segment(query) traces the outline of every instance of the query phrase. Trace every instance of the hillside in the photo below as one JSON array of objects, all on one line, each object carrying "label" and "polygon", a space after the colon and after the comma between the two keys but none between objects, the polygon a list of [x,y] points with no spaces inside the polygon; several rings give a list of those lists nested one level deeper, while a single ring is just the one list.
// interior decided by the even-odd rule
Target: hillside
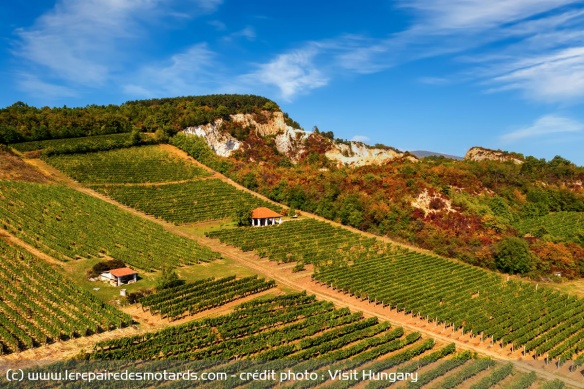
[{"label": "hillside", "polygon": [[335,140],[332,133],[322,133],[317,130],[309,133],[287,123],[285,114],[278,112],[261,111],[260,113],[231,115],[228,119],[220,118],[210,123],[193,127],[188,127],[184,130],[185,134],[200,136],[217,155],[224,157],[233,156],[240,159],[245,159],[251,162],[272,160],[279,157],[280,161],[287,158],[293,165],[307,158],[313,158],[316,153],[319,157],[323,155],[340,166],[349,166],[353,167],[374,164],[381,164],[388,160],[403,157],[404,154],[394,149],[385,147],[370,147],[362,143],[345,141],[339,139]]},{"label": "hillside", "polygon": [[[568,212],[584,212],[584,170],[559,157],[546,161],[514,153],[472,147],[462,161],[431,156],[418,160],[414,155],[381,145],[372,147],[335,138],[333,132],[305,131],[273,102],[259,96],[216,95],[128,102],[120,106],[75,108],[37,109],[18,103],[0,111],[0,139],[38,141],[14,144],[18,150],[46,155],[127,147],[135,144],[170,143],[182,149],[199,161],[248,188],[274,200],[374,234],[382,235],[476,265],[509,273],[524,274],[536,279],[550,279],[550,275],[560,272],[562,277],[575,278],[584,276],[583,232],[579,224],[568,225],[569,232],[555,233],[556,229],[526,228],[535,218]],[[61,147],[58,140],[38,140],[67,136],[94,135],[121,131],[125,133],[78,138],[74,146]],[[144,209],[155,209],[139,198],[148,192],[139,192],[122,201]],[[104,188],[103,192],[121,198],[115,188]],[[510,249],[521,261],[506,259]],[[176,192],[171,201],[180,201]]]},{"label": "hillside", "polygon": [[[265,361],[272,368],[308,369],[325,373],[334,359],[333,368],[420,371],[420,383],[460,387],[468,379],[484,385],[495,382],[508,385],[560,378],[571,385],[580,386],[571,372],[578,371],[584,360],[584,317],[582,299],[526,282],[508,280],[495,273],[407,247],[303,213],[299,218],[285,217],[281,226],[254,228],[245,226],[245,210],[263,205],[284,214],[286,209],[239,187],[220,174],[201,165],[201,161],[229,172],[242,161],[217,156],[202,138],[179,134],[169,140],[197,157],[198,162],[171,145],[136,145],[104,151],[73,153],[64,139],[62,154],[29,151],[34,158],[10,157],[21,162],[9,165],[15,172],[24,166],[46,177],[42,183],[0,180],[2,240],[7,240],[10,261],[3,261],[2,310],[20,321],[0,321],[0,342],[4,355],[0,360],[73,356],[94,361],[107,361],[109,369],[153,369],[147,361],[136,366],[128,359],[197,360],[224,358],[217,367],[235,372],[242,368],[240,360]],[[120,258],[140,272],[140,279],[127,287],[128,297],[116,297],[119,288],[87,280],[86,271],[96,264]],[[40,295],[30,298],[32,279],[23,278],[21,267],[46,261],[53,267],[53,275],[39,273],[39,278],[56,278],[55,283],[70,291],[75,285],[93,297],[64,306],[55,294],[63,292],[33,284]],[[30,308],[39,300],[42,304],[39,314],[58,318],[59,328],[47,328],[39,321],[13,311],[16,302]],[[169,267],[179,273],[183,282],[160,289]],[[346,387],[377,387],[375,382],[357,378],[346,381]],[[366,168],[331,165],[328,172],[339,174]],[[76,313],[97,304],[97,308],[86,324]],[[559,361],[553,373],[544,369],[546,357]],[[107,144],[108,138],[97,141],[74,139],[73,144]],[[299,161],[292,169],[317,169],[306,161]],[[132,325],[118,319],[109,324],[102,316],[128,319],[131,314]],[[17,282],[21,295],[9,291],[16,278],[28,282]],[[19,253],[19,249],[39,253],[33,260]],[[340,383],[324,374],[322,380],[334,387]],[[405,159],[401,163],[418,168],[424,164]],[[229,379],[229,385],[240,386],[238,379]],[[369,166],[379,170],[391,164]],[[51,339],[41,338],[51,330]],[[67,317],[78,318],[68,325]]]}]

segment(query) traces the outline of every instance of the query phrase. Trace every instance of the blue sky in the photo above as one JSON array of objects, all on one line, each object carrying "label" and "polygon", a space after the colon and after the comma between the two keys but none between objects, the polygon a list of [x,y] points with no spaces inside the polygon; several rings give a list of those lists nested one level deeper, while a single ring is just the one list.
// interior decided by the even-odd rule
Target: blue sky
[{"label": "blue sky", "polygon": [[515,151],[548,159],[558,154],[584,166],[584,1],[558,0],[387,0],[319,2],[307,1],[161,0],[31,0],[25,3],[11,0],[0,2],[0,74],[3,78],[0,106],[8,106],[19,100],[35,106],[84,106],[88,104],[117,104],[134,99],[217,93],[247,93],[269,96],[306,129],[332,130],[339,137],[389,145],[405,150],[423,149],[461,155],[474,145]]}]

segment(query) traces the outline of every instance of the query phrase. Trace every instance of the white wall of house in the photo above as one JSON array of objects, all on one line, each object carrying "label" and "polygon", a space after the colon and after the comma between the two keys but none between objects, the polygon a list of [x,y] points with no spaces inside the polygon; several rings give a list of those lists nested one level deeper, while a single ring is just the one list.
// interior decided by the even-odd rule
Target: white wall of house
[{"label": "white wall of house", "polygon": [[252,221],[252,226],[265,226],[270,225],[281,224],[282,222],[282,217],[277,218],[273,217],[275,218],[253,218]]}]

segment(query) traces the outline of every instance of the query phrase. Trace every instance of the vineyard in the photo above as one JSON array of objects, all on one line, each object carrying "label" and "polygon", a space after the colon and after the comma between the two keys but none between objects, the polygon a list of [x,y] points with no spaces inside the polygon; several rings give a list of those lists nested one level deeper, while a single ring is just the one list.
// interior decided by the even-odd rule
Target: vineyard
[{"label": "vineyard", "polygon": [[170,153],[158,146],[144,146],[94,153],[52,156],[45,159],[47,162],[79,182],[88,183],[142,183],[165,182],[184,180],[200,177],[210,176],[209,172],[192,163]]},{"label": "vineyard", "polygon": [[206,279],[164,290],[152,295],[143,298],[139,301],[143,308],[147,309],[154,314],[158,314],[173,320],[183,317],[185,314],[192,315],[205,310],[214,308],[235,300],[275,287],[275,282],[259,279],[255,276],[238,279],[234,276],[214,280],[214,278]]},{"label": "vineyard", "polygon": [[131,318],[111,306],[100,301],[89,293],[76,287],[67,279],[39,259],[26,252],[7,245],[0,239],[0,354],[15,352],[39,346],[48,343],[123,327],[130,324]]},{"label": "vineyard", "polygon": [[244,191],[238,190],[232,186],[218,179],[209,179],[177,184],[138,186],[111,185],[103,186],[92,186],[92,188],[123,204],[127,205],[143,212],[177,224],[223,219],[232,217],[235,207],[240,204],[250,209],[261,207],[272,207],[271,204]]},{"label": "vineyard", "polygon": [[66,147],[72,147],[70,148],[81,146],[79,145],[90,147],[90,145],[122,145],[129,141],[130,135],[129,133],[122,133],[118,134],[101,135],[88,137],[72,138],[35,141],[13,144],[9,145],[20,152],[25,152],[49,149],[60,149]]},{"label": "vineyard", "polygon": [[497,342],[503,347],[511,344],[515,349],[522,348],[527,353],[565,360],[574,358],[584,350],[584,305],[578,298],[523,282],[504,281],[498,276],[476,268],[440,259],[434,256],[405,252],[400,254],[357,261],[351,266],[337,265],[319,268],[313,277],[318,281],[339,290],[384,306],[418,316],[444,326],[480,337],[486,341]]},{"label": "vineyard", "polygon": [[123,211],[111,204],[62,186],[18,182],[0,181],[0,227],[12,233],[34,247],[58,259],[66,261],[70,259],[103,256],[112,257],[144,270],[159,269],[164,265],[192,264],[214,260],[220,255],[190,240],[165,231],[161,226]]},{"label": "vineyard", "polygon": [[426,319],[439,325],[481,337],[484,341],[522,349],[527,353],[561,360],[576,359],[575,363],[584,363],[584,304],[578,298],[523,282],[505,281],[498,275],[464,264],[399,248],[384,247],[374,239],[369,239],[323,222],[307,220],[287,223],[275,227],[234,229],[212,232],[208,236],[219,238],[223,242],[234,245],[245,251],[253,250],[261,256],[284,262],[295,261],[312,262],[318,265],[313,278],[320,283],[362,299]]},{"label": "vineyard", "polygon": [[282,359],[297,360],[310,360],[316,357],[332,360],[356,358],[362,361],[369,361],[403,348],[402,360],[411,358],[433,348],[435,343],[431,340],[422,341],[418,332],[405,336],[402,328],[393,328],[386,322],[379,322],[377,318],[365,319],[361,313],[352,313],[347,309],[335,309],[332,303],[320,301],[304,294],[293,294],[269,298],[260,298],[241,304],[232,313],[222,316],[194,321],[158,332],[104,342],[97,345],[90,359],[129,359],[138,360],[157,359],[230,360],[236,356],[240,359],[271,360]]},{"label": "vineyard", "polygon": [[538,236],[549,234],[554,237],[582,244],[584,244],[584,213],[580,212],[556,212],[540,217],[523,219],[516,227],[524,234],[529,233]]},{"label": "vineyard", "polygon": [[391,247],[374,238],[367,238],[349,231],[343,228],[333,226],[328,223],[309,219],[286,222],[276,227],[264,228],[251,228],[220,230],[209,233],[208,237],[217,238],[223,242],[240,248],[245,251],[253,250],[262,257],[267,257],[272,260],[285,263],[294,261],[317,264],[344,263],[362,258],[378,257],[380,252],[387,252]]},{"label": "vineyard", "polygon": [[[347,309],[334,309],[331,303],[319,301],[302,293],[268,298],[259,298],[240,305],[231,314],[194,321],[157,332],[99,343],[88,357],[94,361],[110,361],[107,368],[121,369],[126,360],[150,361],[133,367],[141,371],[156,369],[160,362],[170,360],[175,362],[162,364],[167,371],[183,371],[190,368],[202,371],[227,373],[226,379],[219,382],[189,382],[188,387],[215,388],[231,388],[242,387],[260,389],[279,387],[293,389],[316,387],[335,389],[362,387],[371,389],[388,387],[395,383],[384,379],[377,380],[364,376],[362,372],[401,374],[418,372],[417,382],[408,382],[406,388],[423,387],[449,389],[465,386],[471,379],[473,389],[488,388],[497,384],[503,387],[528,388],[537,380],[535,375],[515,371],[510,363],[504,364],[488,359],[474,359],[470,352],[457,352],[453,344],[438,347],[432,339],[423,340],[417,332],[406,334],[402,328],[393,328],[386,322],[380,322],[375,318],[365,319],[361,313],[352,313]],[[238,372],[255,371],[289,371],[313,373],[312,380],[292,380],[279,384],[277,379],[247,382],[239,377]],[[342,379],[328,373],[338,371],[358,371],[356,375]],[[185,387],[184,383],[169,384],[171,388]]]}]

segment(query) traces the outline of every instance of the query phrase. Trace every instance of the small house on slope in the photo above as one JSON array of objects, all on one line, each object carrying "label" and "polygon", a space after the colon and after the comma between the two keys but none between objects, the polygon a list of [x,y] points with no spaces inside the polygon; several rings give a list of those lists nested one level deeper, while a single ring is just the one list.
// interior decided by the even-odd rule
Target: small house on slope
[{"label": "small house on slope", "polygon": [[133,283],[137,281],[137,272],[129,268],[125,267],[124,268],[112,269],[108,271],[101,273],[101,280],[109,283],[114,286],[119,286],[122,284],[126,284]]},{"label": "small house on slope", "polygon": [[282,215],[279,214],[269,209],[270,208],[261,207],[253,210],[252,213],[252,226],[265,226],[278,224],[282,224]]}]

